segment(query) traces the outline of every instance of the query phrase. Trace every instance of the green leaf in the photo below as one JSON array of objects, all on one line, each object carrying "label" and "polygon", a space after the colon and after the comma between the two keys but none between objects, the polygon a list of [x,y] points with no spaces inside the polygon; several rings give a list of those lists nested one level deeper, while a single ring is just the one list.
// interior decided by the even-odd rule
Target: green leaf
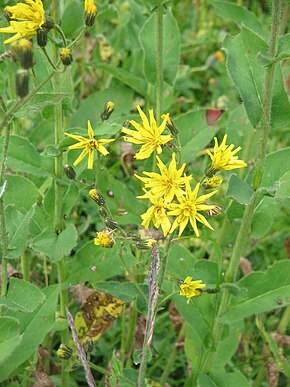
[{"label": "green leaf", "polygon": [[261,187],[274,187],[276,182],[278,182],[283,175],[290,170],[289,160],[290,158],[290,148],[285,148],[274,152],[267,155],[264,168],[264,173],[262,178]]},{"label": "green leaf", "polygon": [[71,1],[65,9],[65,11],[61,19],[61,27],[65,35],[69,35],[76,34],[76,31],[82,27],[83,25],[83,18],[79,16],[83,15],[84,11],[83,4],[77,1]]},{"label": "green leaf", "polygon": [[[41,155],[29,141],[28,139],[20,136],[12,135],[9,142],[8,157],[7,164],[10,169],[19,172],[25,172],[30,173],[35,175],[48,176],[52,174],[54,170],[54,160],[48,157]],[[2,157],[3,143],[3,136],[0,140],[0,157]]]},{"label": "green leaf", "polygon": [[7,180],[7,186],[5,194],[5,204],[7,205],[11,204],[15,206],[18,210],[26,214],[31,208],[41,197],[41,196],[37,188],[32,181],[22,176],[12,175],[5,175],[5,180]]},{"label": "green leaf", "polygon": [[[9,236],[8,251],[7,258],[12,259],[17,259],[23,254],[27,244],[27,235],[29,226],[31,221],[34,214],[36,205],[33,205],[29,211],[24,215],[23,215],[13,207],[9,206],[7,210],[9,209],[9,214],[7,214],[7,224]],[[13,224],[13,228],[11,227]]]},{"label": "green leaf", "polygon": [[121,68],[112,67],[112,66],[101,63],[95,63],[95,67],[96,67],[107,72],[111,74],[117,79],[124,84],[128,86],[144,97],[147,97],[147,84],[143,78],[131,73],[131,72],[125,70]]},{"label": "green leaf", "polygon": [[19,280],[15,278],[10,278],[8,292],[7,297],[0,297],[0,304],[4,305],[8,308],[21,311],[27,313],[31,313],[43,302],[45,298],[41,290],[35,286],[30,283],[23,280]]},{"label": "green leaf", "polygon": [[259,204],[255,210],[252,222],[251,232],[252,238],[260,238],[268,234],[280,211],[281,207],[281,203],[274,198],[270,197],[264,197]]},{"label": "green leaf", "polygon": [[235,299],[226,313],[221,317],[221,321],[229,324],[255,314],[266,312],[280,308],[289,304],[290,284],[289,280],[290,272],[290,261],[285,260],[276,263],[269,268],[266,272],[253,272],[241,279],[237,284],[241,289],[245,288],[247,291],[246,296],[242,298],[240,297]]},{"label": "green leaf", "polygon": [[84,128],[87,132],[87,120],[89,119],[96,134],[98,133],[98,128],[106,127],[106,123],[102,123],[100,119],[100,114],[102,113],[104,106],[106,102],[111,101],[115,104],[116,108],[109,120],[112,123],[116,117],[127,115],[133,102],[133,90],[132,90],[125,86],[119,84],[115,87],[112,87],[108,89],[98,92],[92,94],[87,98],[82,100],[78,108],[75,113],[71,115],[70,120],[70,127],[78,127]]},{"label": "green leaf", "polygon": [[243,7],[238,5],[231,2],[225,1],[211,0],[211,4],[212,4],[218,16],[224,19],[232,21],[236,23],[240,26],[244,25],[258,34],[265,37],[265,32],[260,22],[255,15],[255,14]]},{"label": "green leaf", "polygon": [[243,214],[246,206],[234,201],[230,205],[227,209],[226,211],[226,215],[229,221],[231,221],[235,219],[239,219],[243,217]]},{"label": "green leaf", "polygon": [[279,59],[277,60],[285,59],[290,57],[290,33],[287,34],[279,37],[278,46],[278,52],[276,60]]},{"label": "green leaf", "polygon": [[275,196],[276,199],[285,199],[290,198],[290,171],[288,171],[280,178],[277,190]]},{"label": "green leaf", "polygon": [[[67,279],[64,285],[68,287],[82,282],[91,281],[89,282],[104,281],[118,275],[123,275],[125,269],[119,256],[119,251],[117,246],[111,249],[107,249],[94,245],[93,240],[85,244],[77,251],[75,259],[70,260],[65,266],[67,274]],[[136,264],[136,259],[129,250],[124,250],[124,259],[128,267],[132,267],[135,262]]]},{"label": "green leaf", "polygon": [[[179,28],[175,19],[170,10],[163,15],[163,47],[164,67],[163,71],[164,81],[170,85],[174,85],[175,80],[177,73],[179,64],[180,44]],[[155,43],[157,39],[157,16],[154,12],[146,21],[139,35],[144,55],[144,72],[147,79],[151,84],[155,85],[157,76],[156,69],[156,47]]]},{"label": "green leaf", "polygon": [[205,374],[201,374],[201,375],[198,380],[198,385],[202,387],[220,387],[229,386],[246,387],[250,387],[250,384],[245,377],[240,371],[230,372],[223,371],[220,371],[216,372],[211,372],[210,375]]},{"label": "green leaf", "polygon": [[236,174],[232,174],[229,181],[228,186],[228,191],[227,189],[226,197],[231,198],[237,201],[238,203],[243,204],[248,204],[253,194],[253,190],[250,184],[238,178]]},{"label": "green leaf", "polygon": [[215,135],[217,131],[216,126],[208,126],[206,118],[206,109],[199,109],[201,110],[191,111],[181,115],[175,120],[175,124],[180,131],[180,140],[182,148],[181,152],[182,158],[181,156],[182,161],[188,163],[195,159],[198,153],[202,150],[208,145]]},{"label": "green leaf", "polygon": [[14,318],[5,316],[1,316],[3,317],[0,317],[0,343],[10,339],[19,334],[19,321]]},{"label": "green leaf", "polygon": [[57,236],[55,232],[48,230],[46,230],[33,240],[31,247],[36,251],[45,254],[53,262],[57,262],[61,260],[64,256],[68,256],[76,245],[78,236],[77,231],[74,225],[70,224],[68,227]]},{"label": "green leaf", "polygon": [[[45,301],[38,308],[33,314],[28,315],[29,319],[25,324],[21,325],[21,318],[27,318],[27,315],[14,313],[19,317],[20,322],[21,336],[14,341],[14,346],[10,350],[7,341],[4,348],[0,346],[0,381],[3,381],[9,377],[15,370],[18,367],[31,357],[35,352],[36,348],[40,345],[47,334],[52,328],[55,322],[55,313],[57,305],[59,293],[59,285],[54,285],[44,290],[47,297]],[[6,348],[8,351],[4,352]]]},{"label": "green leaf", "polygon": [[51,105],[55,105],[60,103],[67,94],[63,93],[40,92],[38,92],[32,99],[27,105],[27,103],[18,110],[14,115],[18,118],[34,118],[36,114],[42,112],[44,108]]},{"label": "green leaf", "polygon": [[[261,119],[265,72],[265,68],[261,67],[257,57],[258,53],[266,55],[268,52],[268,46],[259,36],[249,29],[243,26],[240,34],[234,37],[227,36],[224,40],[223,45],[227,53],[227,66],[230,76],[241,94],[247,114],[251,123],[254,127],[259,123]],[[272,126],[275,128],[281,128],[286,127],[290,119],[290,109],[288,97],[285,90],[280,66],[277,65],[275,71],[272,94]]]},{"label": "green leaf", "polygon": [[[129,302],[133,300],[138,296],[140,296],[139,291],[136,287],[134,283],[124,282],[120,283],[120,282],[113,281],[107,282],[95,282],[94,280],[93,284],[97,291],[99,291],[102,293],[108,293],[112,295],[125,302]],[[147,298],[148,290],[148,286],[146,285],[140,285],[140,287],[143,291],[144,294]]]}]

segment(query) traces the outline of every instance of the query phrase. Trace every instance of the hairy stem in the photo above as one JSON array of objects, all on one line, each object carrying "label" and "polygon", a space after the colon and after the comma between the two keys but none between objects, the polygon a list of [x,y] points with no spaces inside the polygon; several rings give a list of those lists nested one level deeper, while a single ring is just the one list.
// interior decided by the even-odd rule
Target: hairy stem
[{"label": "hairy stem", "polygon": [[[274,61],[271,65],[267,67],[265,74],[264,88],[263,105],[260,134],[259,150],[255,170],[253,185],[255,191],[245,210],[228,269],[225,276],[225,282],[231,283],[236,281],[239,265],[241,255],[245,252],[247,242],[250,236],[250,229],[255,207],[260,195],[257,191],[261,184],[263,174],[263,170],[266,157],[269,132],[271,125],[271,96],[275,67],[276,63]],[[230,292],[224,288],[222,295],[221,301],[213,329],[213,345],[211,350],[207,352],[203,365],[203,370],[209,372],[212,366],[215,349],[221,338],[223,324],[219,322],[219,318],[225,313],[229,306],[231,298]],[[279,34],[279,26],[281,15],[281,10],[282,0],[273,0],[272,15],[272,22],[271,37],[269,47],[269,55],[273,58],[275,58],[277,42]]]},{"label": "hairy stem", "polygon": [[[55,177],[54,181],[55,197],[54,228],[57,233],[61,232],[63,228],[63,186],[61,185],[61,181],[63,173],[63,156],[61,152],[55,159]],[[54,140],[56,147],[64,136],[63,123],[62,103],[54,105]],[[62,318],[66,318],[66,308],[68,301],[68,294],[66,289],[61,289],[60,294],[60,315]],[[61,288],[66,278],[64,257],[57,263],[58,281]],[[62,364],[61,383],[62,387],[68,387],[69,383],[69,374],[66,369],[67,364],[67,360],[62,360]],[[59,17],[59,0],[52,0],[52,16],[57,24],[58,23]],[[60,74],[56,72],[53,84],[54,92],[59,94],[60,90]],[[62,344],[68,344],[68,329],[67,327],[61,331],[61,340]],[[53,58],[55,64],[58,60],[58,48],[55,44],[53,47]],[[56,35],[56,31],[54,31],[54,35]]]},{"label": "hairy stem", "polygon": [[157,124],[160,125],[160,118],[162,113],[163,91],[163,7],[162,0],[158,0],[157,13],[157,25],[156,48],[156,116]]}]

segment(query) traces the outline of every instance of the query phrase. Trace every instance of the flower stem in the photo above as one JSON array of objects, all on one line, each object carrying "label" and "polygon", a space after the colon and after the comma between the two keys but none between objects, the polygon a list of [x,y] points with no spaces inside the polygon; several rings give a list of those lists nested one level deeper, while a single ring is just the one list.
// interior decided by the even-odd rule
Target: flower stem
[{"label": "flower stem", "polygon": [[157,13],[157,24],[156,47],[156,116],[157,124],[160,125],[160,118],[162,113],[163,91],[163,7],[162,0],[158,0]]},{"label": "flower stem", "polygon": [[[261,122],[259,149],[255,171],[255,175],[253,184],[255,191],[245,210],[228,269],[225,276],[225,282],[236,282],[240,259],[246,248],[247,242],[249,240],[251,223],[256,205],[260,195],[257,191],[261,184],[264,164],[266,156],[269,133],[271,125],[271,94],[273,83],[273,77],[275,69],[275,62],[266,68],[265,77],[262,115]],[[229,306],[231,298],[231,294],[227,289],[223,289],[221,301],[213,329],[213,343],[212,350],[207,351],[203,364],[203,369],[206,373],[210,371],[213,363],[214,351],[221,338],[223,324],[219,322],[219,318],[225,313]],[[273,0],[271,37],[269,49],[269,55],[274,59],[276,51],[276,44],[278,39],[282,0]]]},{"label": "flower stem", "polygon": [[57,24],[55,24],[54,27],[54,29],[58,32],[62,39],[64,47],[68,46],[67,45],[66,38],[63,31],[62,31],[61,27]]},{"label": "flower stem", "polygon": [[[61,232],[63,228],[63,187],[61,183],[63,172],[63,156],[61,152],[55,159],[55,177],[54,181],[55,197],[54,228],[57,233]],[[64,135],[63,124],[63,119],[62,104],[56,104],[54,107],[54,142],[57,147]],[[62,318],[66,318],[66,308],[68,301],[68,294],[66,289],[61,289],[60,294],[60,315]],[[57,263],[58,281],[61,288],[66,278],[64,257]],[[62,364],[61,383],[62,387],[68,387],[69,383],[69,374],[66,369],[67,362],[62,359]],[[59,0],[52,0],[52,16],[56,23],[58,23],[59,17]],[[54,92],[59,94],[60,88],[60,74],[56,72],[53,84]],[[68,329],[67,327],[61,331],[61,340],[62,344],[68,344]],[[55,63],[58,61],[58,49],[55,44],[53,47],[53,59]],[[54,30],[54,35],[57,33]]]}]

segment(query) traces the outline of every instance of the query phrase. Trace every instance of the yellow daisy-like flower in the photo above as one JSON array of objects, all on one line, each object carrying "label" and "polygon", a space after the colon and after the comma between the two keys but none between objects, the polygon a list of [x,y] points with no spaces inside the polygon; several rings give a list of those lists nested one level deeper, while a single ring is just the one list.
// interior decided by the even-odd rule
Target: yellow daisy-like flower
[{"label": "yellow daisy-like flower", "polygon": [[112,230],[105,229],[101,231],[96,233],[96,238],[94,238],[94,243],[95,245],[107,248],[112,248],[115,243]]},{"label": "yellow daisy-like flower", "polygon": [[188,181],[185,182],[186,190],[185,195],[178,198],[179,203],[172,203],[167,205],[169,210],[168,215],[177,217],[174,221],[171,228],[170,233],[172,233],[175,229],[179,227],[179,237],[180,237],[189,221],[193,229],[196,236],[199,237],[199,233],[196,220],[203,224],[207,227],[213,230],[212,226],[211,226],[203,215],[198,212],[213,209],[217,206],[213,205],[209,205],[203,204],[206,200],[215,194],[218,191],[216,190],[208,194],[197,197],[200,185],[199,182],[192,192],[190,185]]},{"label": "yellow daisy-like flower", "polygon": [[86,26],[91,27],[94,23],[97,12],[97,8],[94,2],[94,0],[85,0],[85,22]]},{"label": "yellow daisy-like flower", "polygon": [[234,156],[241,150],[241,146],[233,150],[234,146],[233,144],[229,145],[226,145],[227,139],[227,134],[225,134],[223,139],[220,145],[218,145],[218,141],[216,137],[214,139],[215,143],[213,155],[210,150],[206,150],[207,154],[210,156],[212,163],[210,167],[206,171],[206,176],[212,176],[219,171],[224,170],[230,170],[247,167],[247,164],[242,160],[238,160],[238,156]]},{"label": "yellow daisy-like flower", "polygon": [[[163,196],[167,203],[171,203],[174,197],[179,197],[185,193],[183,189],[186,180],[191,180],[193,176],[182,176],[186,166],[185,162],[178,171],[177,169],[176,162],[176,156],[174,152],[172,155],[172,159],[168,168],[166,166],[157,155],[156,157],[157,161],[157,165],[160,171],[160,174],[153,172],[143,172],[144,176],[145,175],[149,177],[141,177],[136,174],[134,176],[136,177],[144,183],[146,189],[150,189],[149,193],[156,197],[154,198],[159,198]],[[138,196],[138,198],[148,198],[147,191],[146,194],[142,196]]]},{"label": "yellow daisy-like flower", "polygon": [[37,30],[39,30],[45,22],[45,14],[42,2],[41,0],[26,0],[22,3],[19,3],[13,6],[9,6],[5,7],[5,11],[8,16],[9,14],[10,23],[10,27],[0,28],[0,32],[5,33],[11,34],[15,34],[14,36],[4,41],[4,44],[7,44],[17,40],[23,38],[23,37],[30,38],[37,33]]},{"label": "yellow daisy-like flower", "polygon": [[171,226],[171,224],[167,215],[166,210],[167,203],[166,203],[162,197],[158,199],[149,193],[147,193],[150,200],[153,205],[148,209],[146,213],[141,215],[141,217],[143,220],[141,224],[146,229],[148,229],[151,221],[153,222],[153,224],[157,229],[161,227],[163,232],[164,236],[166,236],[170,230]]},{"label": "yellow daisy-like flower", "polygon": [[140,106],[137,106],[138,111],[140,116],[142,120],[142,123],[138,123],[133,120],[129,121],[136,130],[137,131],[123,127],[121,131],[131,137],[124,136],[124,140],[138,145],[143,144],[138,152],[136,153],[135,158],[138,160],[149,158],[151,154],[156,150],[159,155],[162,151],[162,145],[166,144],[172,139],[171,135],[162,135],[166,127],[167,119],[169,115],[167,113],[161,125],[158,128],[156,121],[154,117],[153,109],[149,109],[150,123],[145,113],[141,110]]},{"label": "yellow daisy-like flower", "polygon": [[180,288],[180,295],[183,296],[187,297],[187,303],[189,303],[190,299],[193,297],[198,297],[201,295],[202,291],[201,289],[205,288],[207,284],[202,283],[202,280],[198,280],[194,281],[193,282],[192,277],[188,276],[179,286]]},{"label": "yellow daisy-like flower", "polygon": [[69,150],[75,149],[79,149],[84,148],[81,154],[75,161],[72,165],[76,166],[85,158],[87,154],[89,154],[88,163],[88,169],[93,169],[94,155],[94,150],[96,150],[104,156],[110,154],[104,146],[104,145],[109,143],[115,141],[114,139],[104,139],[96,140],[94,136],[94,132],[91,125],[90,120],[88,120],[88,138],[78,135],[68,133],[64,133],[65,135],[74,139],[78,141],[76,144],[69,146]]}]

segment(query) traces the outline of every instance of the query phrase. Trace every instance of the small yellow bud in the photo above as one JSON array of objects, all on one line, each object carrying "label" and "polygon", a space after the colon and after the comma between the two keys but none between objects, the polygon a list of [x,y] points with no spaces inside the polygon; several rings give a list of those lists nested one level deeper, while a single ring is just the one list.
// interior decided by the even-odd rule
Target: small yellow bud
[{"label": "small yellow bud", "polygon": [[115,104],[111,101],[110,101],[105,104],[103,112],[101,114],[101,118],[103,121],[108,119],[113,112],[115,108]]},{"label": "small yellow bud", "polygon": [[19,61],[22,68],[27,70],[33,67],[33,60],[32,43],[30,40],[23,38],[22,39],[15,41],[11,46],[11,51],[14,57]]},{"label": "small yellow bud", "polygon": [[215,52],[214,55],[215,59],[219,62],[223,62],[224,60],[224,55],[222,51],[220,50],[219,50]]},{"label": "small yellow bud", "polygon": [[66,48],[62,48],[60,52],[60,56],[62,63],[66,66],[70,65],[71,64],[73,60],[72,53],[71,49]]},{"label": "small yellow bud", "polygon": [[89,191],[89,196],[100,206],[104,206],[106,202],[105,198],[103,196],[100,191],[94,188]]},{"label": "small yellow bud", "polygon": [[97,8],[93,0],[85,0],[85,24],[87,27],[91,27],[94,24],[97,12]]},{"label": "small yellow bud", "polygon": [[112,231],[108,229],[104,229],[101,231],[96,233],[96,238],[94,238],[94,244],[105,248],[111,248],[114,246],[115,242]]},{"label": "small yellow bud", "polygon": [[71,358],[73,351],[71,348],[64,344],[61,344],[56,353],[59,358],[61,359],[65,359],[67,360]]},{"label": "small yellow bud", "polygon": [[203,187],[206,189],[216,188],[220,186],[221,185],[223,180],[219,177],[215,175],[210,178],[206,179],[203,184]]},{"label": "small yellow bud", "polygon": [[169,115],[167,116],[167,114],[163,114],[161,117],[163,120],[167,118],[166,126],[167,126],[172,134],[173,135],[177,135],[179,132],[179,130],[175,125]]}]

